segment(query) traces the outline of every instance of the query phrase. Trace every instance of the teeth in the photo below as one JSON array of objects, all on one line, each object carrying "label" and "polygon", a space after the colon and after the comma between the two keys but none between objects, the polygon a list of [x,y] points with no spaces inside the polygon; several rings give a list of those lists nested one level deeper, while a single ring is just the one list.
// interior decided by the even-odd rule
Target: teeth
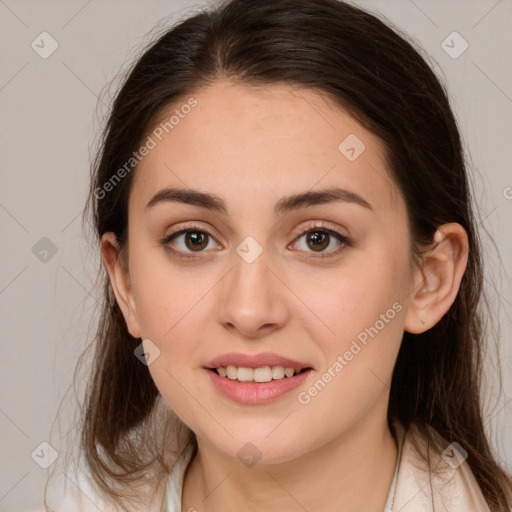
[{"label": "teeth", "polygon": [[288,377],[292,377],[294,373],[294,369],[289,367],[286,367],[284,370],[285,376]]},{"label": "teeth", "polygon": [[237,377],[239,381],[247,382],[253,380],[254,371],[250,368],[239,367],[237,371]]},{"label": "teeth", "polygon": [[228,378],[233,380],[237,379],[238,370],[235,366],[231,365],[228,365],[226,368],[226,373]]},{"label": "teeth", "polygon": [[284,378],[285,374],[285,370],[283,366],[273,366],[271,370],[272,372],[272,378],[275,379],[280,379]]},{"label": "teeth", "polygon": [[216,368],[217,373],[222,377],[226,377],[232,380],[238,380],[242,382],[248,382],[252,381],[257,382],[268,382],[272,380],[279,380],[285,377],[291,377],[295,374],[300,373],[301,369],[295,369],[290,367],[276,366],[267,366],[255,368],[239,367],[233,365],[229,365],[226,367],[220,367]]}]

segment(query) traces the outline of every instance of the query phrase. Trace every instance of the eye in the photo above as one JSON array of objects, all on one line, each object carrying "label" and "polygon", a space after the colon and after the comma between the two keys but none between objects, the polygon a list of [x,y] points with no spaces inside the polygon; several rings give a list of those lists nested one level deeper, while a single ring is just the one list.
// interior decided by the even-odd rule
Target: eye
[{"label": "eye", "polygon": [[[167,250],[177,257],[181,258],[193,259],[198,256],[189,253],[198,253],[208,248],[209,238],[213,240],[213,236],[207,231],[197,226],[191,226],[186,229],[182,229],[174,232],[164,238],[161,242]],[[178,246],[179,251],[174,249],[168,244],[172,241],[174,246]],[[214,243],[213,245],[217,247],[219,245]]]},{"label": "eye", "polygon": [[[345,246],[351,246],[352,244],[350,240],[335,229],[327,228],[321,223],[309,227],[301,231],[296,239],[300,241],[304,237],[304,243],[300,244],[295,243],[292,245],[298,245],[300,249],[306,252],[310,252],[317,253],[307,258],[324,258],[336,256],[343,250]],[[338,248],[333,250],[327,251],[326,249],[335,245],[337,241]]]}]

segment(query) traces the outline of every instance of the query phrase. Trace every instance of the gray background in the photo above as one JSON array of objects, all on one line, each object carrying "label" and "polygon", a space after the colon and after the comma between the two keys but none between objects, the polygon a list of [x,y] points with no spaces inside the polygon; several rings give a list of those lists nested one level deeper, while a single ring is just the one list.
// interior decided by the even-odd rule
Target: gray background
[{"label": "gray background", "polygon": [[[203,2],[166,1],[69,1],[65,2],[0,0],[0,110],[2,117],[0,140],[0,221],[2,249],[0,272],[0,306],[3,337],[0,364],[0,510],[20,510],[40,503],[47,470],[40,468],[30,455],[47,449],[39,443],[49,441],[63,459],[64,443],[73,429],[74,398],[71,384],[77,358],[94,332],[96,290],[94,286],[95,270],[100,263],[99,254],[82,236],[80,217],[88,189],[89,163],[101,122],[116,86],[106,86],[130,63],[139,48],[148,41],[147,33],[164,17],[174,14],[181,18]],[[511,128],[512,124],[512,74],[510,52],[512,45],[512,0],[488,1],[371,0],[354,3],[381,13],[428,51],[437,74],[446,82],[467,149],[488,265],[488,285],[495,288],[492,306],[500,316],[501,359],[504,376],[503,393],[498,403],[493,358],[488,358],[489,408],[486,420],[493,443],[506,464],[512,465],[512,351],[511,347],[512,281],[512,241],[510,223],[512,216]],[[56,51],[44,60],[30,45],[45,30],[59,43]],[[457,59],[447,53],[441,43],[456,30],[470,46]],[[462,50],[461,41],[448,39],[452,53]],[[42,252],[53,244],[57,252]],[[49,39],[45,39],[45,52],[50,48]],[[494,247],[486,232],[496,241]]]}]

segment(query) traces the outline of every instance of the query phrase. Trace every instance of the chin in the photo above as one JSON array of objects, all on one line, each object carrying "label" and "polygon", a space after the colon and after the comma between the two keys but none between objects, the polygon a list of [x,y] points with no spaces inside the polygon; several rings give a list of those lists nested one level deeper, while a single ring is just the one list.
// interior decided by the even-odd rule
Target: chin
[{"label": "chin", "polygon": [[298,438],[290,437],[285,431],[282,436],[271,434],[269,429],[259,435],[252,434],[246,429],[236,433],[227,426],[226,429],[233,434],[233,437],[225,436],[221,439],[209,439],[209,443],[213,445],[217,451],[221,452],[226,456],[237,459],[248,467],[252,467],[255,464],[279,464],[291,461],[302,455],[307,449],[304,444],[302,435]]}]

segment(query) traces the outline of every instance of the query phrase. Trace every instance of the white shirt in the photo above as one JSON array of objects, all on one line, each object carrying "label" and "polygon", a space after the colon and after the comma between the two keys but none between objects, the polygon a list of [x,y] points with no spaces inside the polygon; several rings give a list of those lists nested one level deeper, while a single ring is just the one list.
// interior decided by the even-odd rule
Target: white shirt
[{"label": "white shirt", "polygon": [[[454,469],[452,460],[444,458],[440,450],[428,445],[416,426],[412,425],[406,432],[399,422],[394,422],[396,427],[398,453],[394,476],[390,488],[384,512],[491,512],[466,460]],[[184,475],[194,450],[194,445],[190,444],[177,460],[161,492],[153,497],[153,505],[146,508],[144,512],[181,512],[182,491]],[[92,494],[86,479],[70,483],[69,473],[64,480],[66,484],[65,498],[49,502],[55,512],[94,512],[112,510],[103,504],[102,500]],[[43,507],[31,512],[47,512]],[[448,442],[440,438],[445,448]]]}]

